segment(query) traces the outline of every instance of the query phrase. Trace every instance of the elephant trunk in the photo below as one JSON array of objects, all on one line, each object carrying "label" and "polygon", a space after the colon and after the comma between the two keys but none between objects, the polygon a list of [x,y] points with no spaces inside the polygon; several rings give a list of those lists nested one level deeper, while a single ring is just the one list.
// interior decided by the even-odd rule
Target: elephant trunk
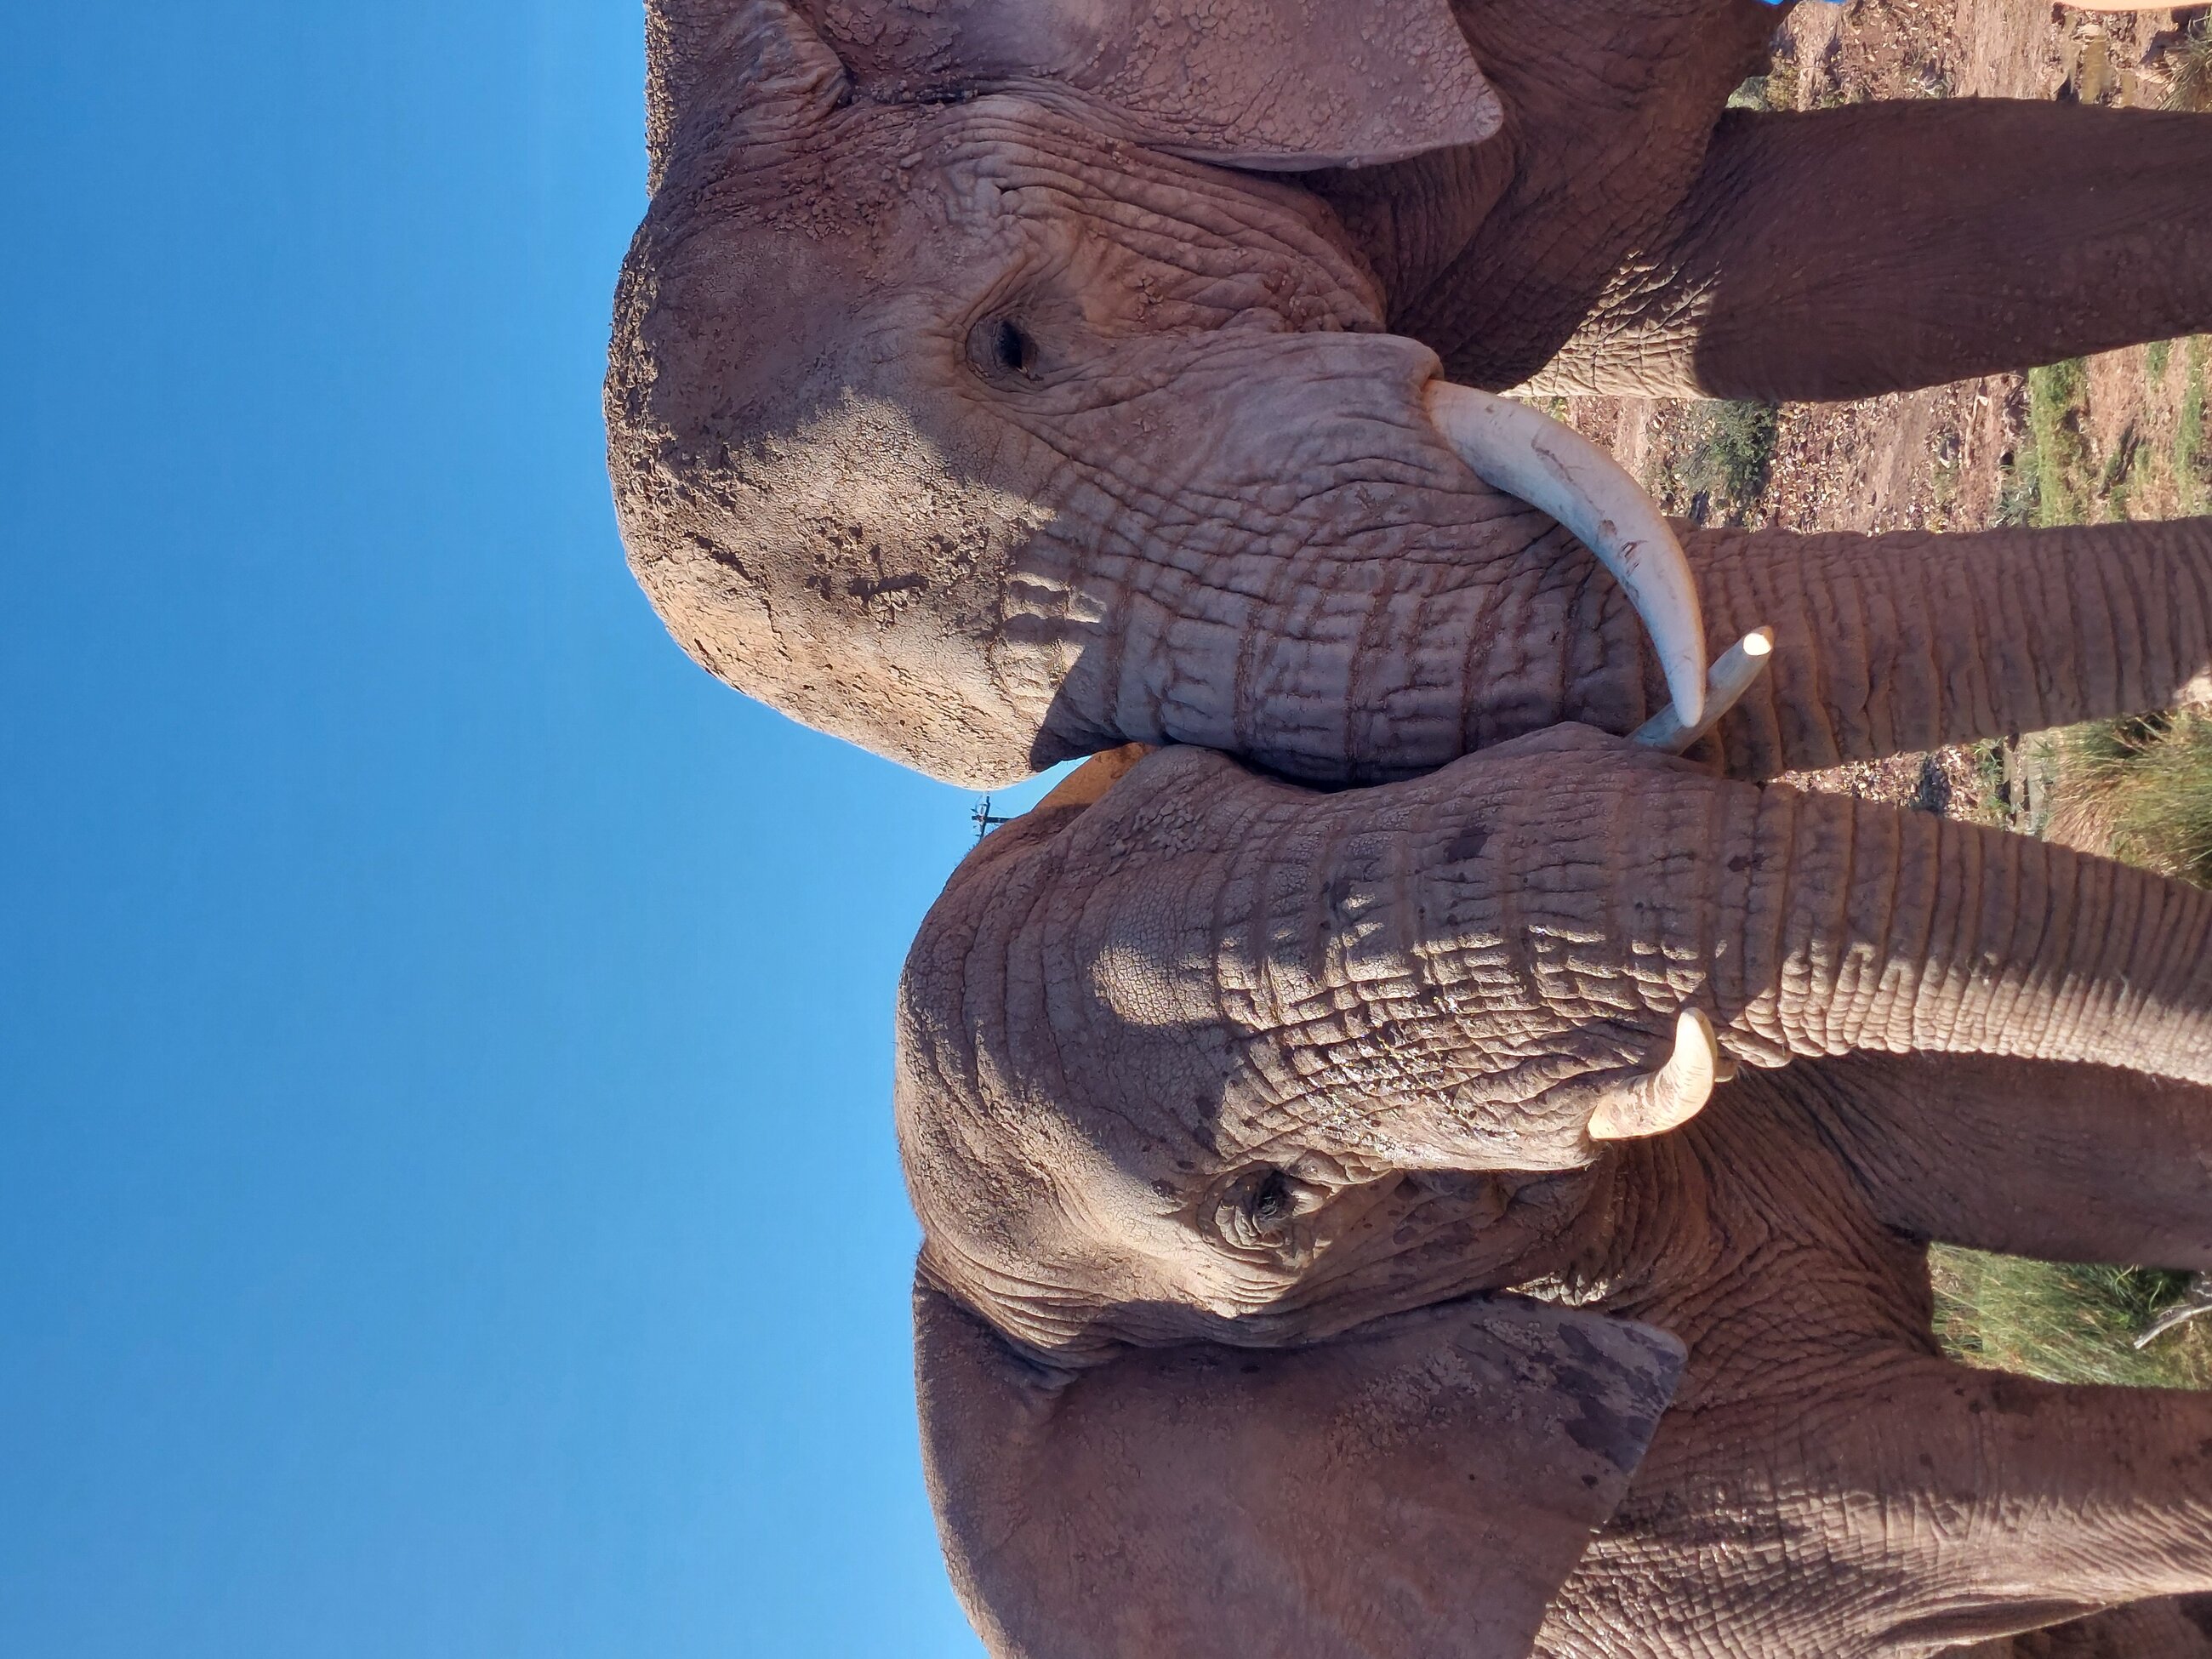
[{"label": "elephant trunk", "polygon": [[[1109,684],[1071,684],[1060,719],[1088,704],[1102,711],[1046,752],[1053,759],[1129,738],[1221,747],[1288,778],[1327,785],[1395,781],[1569,720],[1620,735],[1634,731],[1670,700],[1661,659],[1623,586],[1550,517],[1498,492],[1401,492],[1410,520],[1369,550],[1360,535],[1330,523],[1300,532],[1283,574],[1242,567],[1206,585],[1206,627],[1166,619],[1188,597],[1121,590],[1099,611],[1127,624],[1092,660],[1113,670]],[[1952,534],[1691,531],[1682,536],[1705,635],[1717,653],[1762,626],[1775,631],[1771,668],[1716,732],[1728,773],[1751,780],[2169,706],[2212,690],[2212,518],[2166,522]]]},{"label": "elephant trunk", "polygon": [[1722,641],[1765,623],[1777,631],[1773,671],[1718,728],[1729,772],[1752,778],[2163,708],[2212,687],[2212,518],[2168,522],[1960,534],[1804,535],[1773,531],[1694,531],[1685,538],[1711,633]]},{"label": "elephant trunk", "polygon": [[[1586,1139],[1648,1133],[1688,1115],[1724,1067],[1702,1062],[1682,1016],[1707,1015],[1729,1054],[1766,1066],[1855,1051],[1963,1053],[2099,1064],[2212,1085],[2212,894],[2069,849],[1884,805],[1711,777],[1692,766],[1579,726],[1561,726],[1387,790],[1312,796],[1243,773],[1217,754],[1172,749],[1139,765],[1068,845],[1084,906],[1044,927],[1039,948],[1066,954],[1069,1006],[1033,1023],[1065,1079],[1171,1068],[1208,1043],[1235,1085],[1222,1121],[1260,1141],[1326,1118],[1387,1139],[1407,1167],[1559,1169],[1586,1157]],[[1067,1049],[1103,996],[1111,1041]],[[1010,912],[1030,926],[1036,902],[1008,890]]]},{"label": "elephant trunk", "polygon": [[1751,1060],[1838,1054],[1856,1049],[1986,1054],[2113,1065],[2197,1083],[2212,1082],[2212,896],[2143,872],[2015,836],[1851,800],[1722,784],[1735,827],[1716,856],[1709,988],[1727,1044]]}]

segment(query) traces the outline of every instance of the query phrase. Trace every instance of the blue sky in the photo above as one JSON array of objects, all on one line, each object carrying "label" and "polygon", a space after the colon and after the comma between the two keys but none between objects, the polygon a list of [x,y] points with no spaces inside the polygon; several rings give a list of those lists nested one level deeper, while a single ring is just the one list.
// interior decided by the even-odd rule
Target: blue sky
[{"label": "blue sky", "polygon": [[889,1127],[890,1001],[910,933],[969,839],[969,799],[790,724],[708,681],[669,643],[624,572],[605,488],[597,398],[612,280],[642,203],[641,17],[634,0],[133,3],[8,7],[0,33],[0,264],[7,344],[0,420],[0,1651],[25,1659],[975,1654],[936,1554],[915,1449],[906,1296],[914,1239]]}]

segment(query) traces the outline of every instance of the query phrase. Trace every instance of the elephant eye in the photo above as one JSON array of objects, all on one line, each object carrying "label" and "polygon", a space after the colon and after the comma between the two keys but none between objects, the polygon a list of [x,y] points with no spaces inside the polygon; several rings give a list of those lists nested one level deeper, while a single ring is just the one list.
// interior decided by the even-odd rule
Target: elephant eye
[{"label": "elephant eye", "polygon": [[1216,1202],[1213,1228],[1223,1243],[1239,1249],[1279,1251],[1292,1242],[1293,1225],[1299,1218],[1322,1206],[1328,1193],[1281,1168],[1249,1170],[1232,1182]]},{"label": "elephant eye", "polygon": [[968,349],[971,362],[986,378],[1002,382],[1011,379],[1033,380],[1040,352],[1035,337],[1018,322],[1008,317],[996,317],[980,321],[971,331]]},{"label": "elephant eye", "polygon": [[1288,1177],[1280,1170],[1270,1172],[1255,1190],[1248,1208],[1255,1224],[1263,1230],[1278,1228],[1294,1214],[1294,1199]]}]

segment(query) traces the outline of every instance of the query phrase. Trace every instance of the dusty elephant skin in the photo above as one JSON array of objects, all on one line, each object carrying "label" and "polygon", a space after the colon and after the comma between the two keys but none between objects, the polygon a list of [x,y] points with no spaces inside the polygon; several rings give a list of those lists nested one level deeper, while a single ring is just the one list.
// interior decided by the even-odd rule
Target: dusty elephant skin
[{"label": "dusty elephant skin", "polygon": [[[1194,749],[1107,757],[970,856],[924,925],[902,984],[897,1105],[902,1147],[926,1237],[916,1311],[926,1449],[954,1581],[996,1653],[1068,1656],[1255,1651],[1489,1658],[1923,1654],[2088,1617],[2065,1641],[2185,1625],[2191,1603],[2097,1617],[2116,1605],[2212,1592],[2212,1396],[2051,1386],[1947,1362],[1930,1336],[1927,1241],[2038,1255],[2212,1267],[2212,896],[2121,866],[1930,817],[1722,778],[1571,726],[1514,742],[1401,785],[1315,795]],[[1595,1141],[1618,1102],[1698,1077],[1678,1133]],[[1684,1043],[1709,1029],[1741,1071],[1691,1065]],[[1571,1571],[1560,1539],[1603,1523]],[[1532,1302],[1567,1323],[1528,1328]]]},{"label": "dusty elephant skin", "polygon": [[[1495,387],[1551,364],[1560,383],[1826,396],[2010,366],[2212,324],[2212,118],[1967,101],[1718,120],[1728,89],[1758,62],[1774,13],[1750,0],[1565,0],[1559,6],[1371,0],[1354,36],[1317,33],[1331,10],[1288,0],[1062,4],[1054,0],[657,0],[652,10],[653,198],[622,280],[607,390],[611,477],[633,566],[678,641],[710,671],[801,720],[943,777],[984,786],[1127,740],[1201,744],[1319,784],[1388,781],[1567,719],[1626,732],[1662,702],[1656,664],[1619,588],[1547,514],[1483,483],[1433,427],[1426,398],[1441,375]],[[1742,777],[2161,705],[2212,665],[2212,525],[2197,521],[1951,538],[1691,532],[1686,545],[1716,648],[1763,623],[1778,635],[1771,683],[1718,733],[1729,767]],[[2043,156],[2048,191],[1996,189],[2022,155]]]}]

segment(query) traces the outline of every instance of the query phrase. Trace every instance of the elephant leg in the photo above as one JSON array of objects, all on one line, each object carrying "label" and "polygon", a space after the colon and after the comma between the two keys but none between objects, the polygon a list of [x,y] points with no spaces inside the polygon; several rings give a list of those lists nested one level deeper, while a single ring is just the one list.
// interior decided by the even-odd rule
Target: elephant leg
[{"label": "elephant leg", "polygon": [[[1772,667],[1718,730],[1729,773],[1752,778],[2166,707],[2212,682],[2212,518],[2156,523],[1938,535],[1927,532],[1800,534],[1785,531],[1695,530],[1684,535],[1715,649],[1761,624],[1777,631]],[[1644,677],[1656,703],[1660,675],[1647,647]]]},{"label": "elephant leg", "polygon": [[2212,117],[1995,100],[1876,103],[1808,113],[1729,113],[1719,125],[1696,185],[1662,234],[1617,276],[1578,331],[1535,381],[1542,389],[1803,400],[1864,398],[2212,328]]},{"label": "elephant leg", "polygon": [[1984,1250],[2045,1259],[2212,1268],[2212,1088],[2167,1082],[2110,1067],[1976,1056],[1896,1056],[1861,1054],[1802,1067],[1818,1075],[1820,1087],[1808,1109],[1858,1178],[1883,1222],[1916,1236]]},{"label": "elephant leg", "polygon": [[1784,1652],[1849,1659],[1939,1650],[2088,1616],[2124,1603],[2201,1592],[2212,1585],[2212,1395],[2056,1385],[1895,1352],[1875,1359],[1819,1361],[1820,1393],[1679,1404],[1668,1416],[1624,1503],[1551,1607],[1537,1651],[1547,1657],[1679,1655],[1693,1619],[1697,1652],[1747,1659]]}]

